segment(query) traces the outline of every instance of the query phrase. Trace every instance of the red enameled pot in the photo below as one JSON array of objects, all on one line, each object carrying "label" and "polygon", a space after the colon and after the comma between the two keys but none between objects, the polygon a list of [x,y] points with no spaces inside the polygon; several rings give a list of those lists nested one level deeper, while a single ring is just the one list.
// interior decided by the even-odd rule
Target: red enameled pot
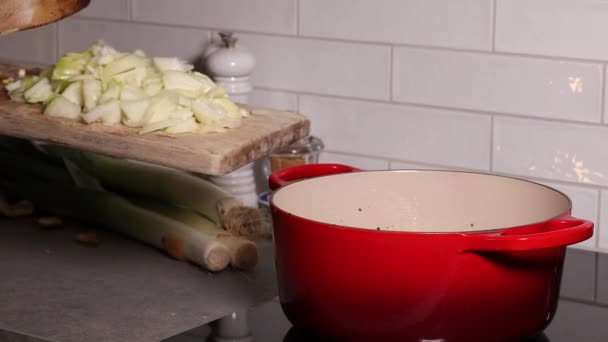
[{"label": "red enameled pot", "polygon": [[341,164],[314,164],[281,169],[270,176],[270,187],[275,190],[270,200],[280,301],[285,314],[294,326],[316,334],[341,340],[401,341],[484,342],[514,341],[541,332],[555,315],[566,246],[588,239],[593,233],[593,222],[571,217],[571,199],[557,190],[529,181],[483,173],[415,170],[363,171]]}]

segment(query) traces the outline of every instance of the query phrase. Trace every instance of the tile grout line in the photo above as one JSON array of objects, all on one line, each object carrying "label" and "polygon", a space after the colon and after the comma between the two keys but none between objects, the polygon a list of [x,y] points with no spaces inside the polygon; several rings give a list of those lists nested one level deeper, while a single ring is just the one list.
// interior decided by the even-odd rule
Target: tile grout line
[{"label": "tile grout line", "polygon": [[547,123],[555,123],[577,125],[586,127],[605,128],[607,127],[600,122],[579,121],[556,118],[549,118],[518,113],[496,112],[496,111],[457,107],[453,107],[423,103],[408,102],[395,100],[389,101],[381,99],[363,98],[353,96],[332,94],[325,94],[308,91],[294,90],[276,88],[265,86],[256,86],[260,89],[288,93],[296,93],[313,96],[341,100],[346,100],[371,103],[398,106],[407,106],[417,108],[422,108],[455,112],[460,114],[479,115],[486,116],[493,115],[501,117],[523,120],[541,121]]},{"label": "tile grout line", "polygon": [[296,19],[296,36],[299,36],[300,34],[300,0],[296,0],[296,6],[295,10],[296,14],[295,21]]},{"label": "tile grout line", "polygon": [[[371,160],[377,161],[392,162],[397,162],[397,163],[401,162],[415,164],[425,164],[424,162],[420,163],[421,162],[407,161],[401,161],[389,158],[376,156],[372,156],[368,155],[341,151],[329,149],[324,149],[323,152],[331,153],[333,154],[337,154],[350,157],[370,159]],[[431,164],[427,165],[425,166],[431,166]]]},{"label": "tile grout line", "polygon": [[603,308],[608,308],[608,304],[593,302],[591,302],[587,300],[583,300],[576,298],[566,296],[562,296],[563,300],[574,303],[584,304],[602,307]]},{"label": "tile grout line", "polygon": [[599,283],[599,255],[597,252],[594,256],[595,261],[594,270],[594,280],[592,298],[593,302],[598,303]]},{"label": "tile grout line", "polygon": [[[600,260],[599,259],[599,254],[596,254],[595,273],[595,280],[593,298],[595,302],[598,302],[599,286],[599,274],[600,270],[599,265]],[[602,194],[602,190],[598,190],[598,194],[597,213],[596,222],[595,222],[598,228],[601,223]],[[595,248],[601,249],[600,246],[601,231],[599,228],[595,230],[597,233],[595,244]]]},{"label": "tile grout line", "polygon": [[594,229],[597,234],[595,243],[595,247],[600,248],[600,240],[602,233],[600,229],[601,219],[602,218],[601,211],[603,203],[604,198],[603,200],[602,190],[600,187],[598,190],[597,217],[596,218],[596,227],[594,227]]},{"label": "tile grout line", "polygon": [[395,58],[394,57],[394,53],[395,51],[394,46],[390,45],[389,62],[389,71],[388,69],[389,75],[388,80],[389,84],[388,85],[389,95],[388,99],[390,103],[394,101],[394,81],[395,77],[394,75],[395,71],[394,62]]},{"label": "tile grout line", "polygon": [[496,26],[497,8],[496,10],[497,4],[497,0],[493,0],[492,4],[493,8],[492,19],[492,24],[491,28],[492,32],[491,33],[492,40],[491,45],[491,50],[492,52],[496,52]]},{"label": "tile grout line", "polygon": [[600,78],[602,82],[601,86],[600,103],[600,114],[601,116],[600,121],[605,124],[606,123],[606,112],[605,114],[606,108],[605,110],[606,102],[606,71],[607,69],[606,64],[602,64],[602,73]]},{"label": "tile grout line", "polygon": [[60,29],[59,25],[62,24],[59,22],[57,23],[56,23],[54,28],[55,30],[55,41],[53,55],[54,55],[54,59],[56,62],[59,58],[60,52]]},{"label": "tile grout line", "polygon": [[[355,40],[307,35],[299,35],[271,32],[264,32],[239,29],[234,31],[238,33],[260,36],[275,37],[281,38],[314,40],[322,42],[329,42],[349,44],[386,47],[391,46],[433,51],[440,51],[458,53],[468,53],[489,56],[518,57],[546,61],[568,62],[579,63],[596,64],[608,62],[608,57],[605,59],[591,59],[561,56],[557,56],[500,51],[492,51],[481,49],[477,49],[458,48],[442,46],[422,45],[408,43],[394,42]],[[156,26],[165,27],[204,30],[217,30],[222,28],[204,26],[197,26],[178,24],[173,24],[141,20],[136,20],[128,21],[109,18],[80,17],[76,20],[85,20],[127,23]]]},{"label": "tile grout line", "polygon": [[126,0],[128,1],[127,12],[127,17],[129,22],[133,21],[134,4],[134,0]]},{"label": "tile grout line", "polygon": [[[408,159],[399,159],[383,156],[376,156],[361,154],[345,151],[326,149],[326,152],[344,155],[353,157],[357,157],[385,161],[389,161],[395,163],[403,163],[418,164],[422,166],[434,168],[448,168],[475,171],[482,171],[482,169],[477,169],[469,167],[451,165]],[[565,181],[564,180],[552,179],[535,176],[531,176],[508,172],[493,172],[500,175],[510,176],[518,178],[524,178],[544,183],[551,183],[566,186],[575,187],[583,189],[596,190],[596,191],[608,188],[608,185],[587,185]],[[597,245],[591,249],[600,249],[608,252],[608,249],[600,248]]]},{"label": "tile grout line", "polygon": [[344,157],[358,159],[364,159],[368,161],[378,162],[384,164],[385,169],[390,169],[391,163],[392,162],[390,158],[378,157],[370,156],[362,154],[355,154],[347,152],[343,152],[330,149],[325,149],[321,152],[324,153]]},{"label": "tile grout line", "polygon": [[489,171],[492,172],[494,171],[494,119],[495,115],[490,115],[490,128],[489,155]]},{"label": "tile grout line", "polygon": [[568,249],[571,249],[579,251],[592,252],[604,254],[608,254],[608,249],[595,248],[582,246],[577,246],[576,244],[574,245],[567,246]]}]

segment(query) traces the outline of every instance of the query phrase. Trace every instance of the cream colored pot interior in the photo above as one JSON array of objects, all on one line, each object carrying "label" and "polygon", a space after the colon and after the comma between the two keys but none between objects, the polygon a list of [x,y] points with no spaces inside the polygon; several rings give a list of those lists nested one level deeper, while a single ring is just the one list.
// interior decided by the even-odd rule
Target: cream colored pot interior
[{"label": "cream colored pot interior", "polygon": [[292,183],[277,190],[273,197],[273,203],[279,208],[294,215],[320,222],[358,228],[419,232],[443,232],[474,231],[513,227],[549,220],[568,212],[570,208],[570,200],[560,192],[541,185],[521,180],[497,176],[462,172],[440,171],[368,171],[320,177]]}]

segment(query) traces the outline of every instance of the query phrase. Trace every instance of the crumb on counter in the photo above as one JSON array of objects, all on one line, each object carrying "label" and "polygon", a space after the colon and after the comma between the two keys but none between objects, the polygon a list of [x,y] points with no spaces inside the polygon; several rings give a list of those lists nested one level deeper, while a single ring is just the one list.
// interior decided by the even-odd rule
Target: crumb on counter
[{"label": "crumb on counter", "polygon": [[90,245],[98,245],[100,242],[98,237],[96,233],[94,232],[83,232],[77,234],[76,239],[79,242]]},{"label": "crumb on counter", "polygon": [[63,224],[63,220],[59,217],[55,216],[43,216],[45,217],[41,217],[37,220],[38,224],[44,227],[53,227],[58,226]]}]

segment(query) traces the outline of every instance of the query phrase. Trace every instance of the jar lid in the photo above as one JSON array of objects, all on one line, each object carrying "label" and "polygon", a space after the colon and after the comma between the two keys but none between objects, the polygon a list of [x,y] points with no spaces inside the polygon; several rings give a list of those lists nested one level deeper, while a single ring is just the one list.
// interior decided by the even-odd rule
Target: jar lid
[{"label": "jar lid", "polygon": [[324,149],[324,145],[321,139],[317,137],[313,136],[309,136],[305,138],[298,141],[293,144],[281,149],[277,150],[272,154],[305,154],[318,152]]}]

